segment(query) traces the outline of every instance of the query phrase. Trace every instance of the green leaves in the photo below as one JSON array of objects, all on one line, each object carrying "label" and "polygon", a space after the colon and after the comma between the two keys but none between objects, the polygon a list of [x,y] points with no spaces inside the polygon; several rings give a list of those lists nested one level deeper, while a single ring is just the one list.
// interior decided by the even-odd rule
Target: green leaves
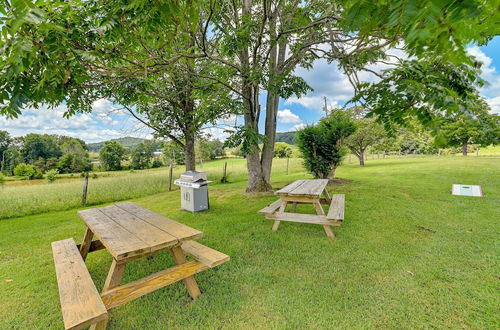
[{"label": "green leaves", "polygon": [[483,82],[479,76],[479,70],[466,64],[456,65],[444,62],[440,59],[434,60],[429,59],[425,60],[408,60],[403,62],[394,69],[386,71],[382,80],[376,83],[359,85],[360,91],[350,102],[361,102],[369,109],[368,116],[376,117],[378,121],[384,124],[387,130],[393,133],[397,125],[407,125],[411,120],[416,119],[422,124],[436,131],[439,127],[435,119],[452,114],[462,113],[478,100],[477,86],[480,86]]}]

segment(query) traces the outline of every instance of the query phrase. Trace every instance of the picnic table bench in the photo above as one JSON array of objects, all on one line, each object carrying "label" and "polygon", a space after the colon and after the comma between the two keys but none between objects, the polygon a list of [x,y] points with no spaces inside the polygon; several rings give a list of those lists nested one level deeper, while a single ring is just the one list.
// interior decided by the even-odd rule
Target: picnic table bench
[{"label": "picnic table bench", "polygon": [[[331,199],[326,189],[329,179],[305,179],[303,180],[298,180],[275,192],[281,198],[258,212],[264,214],[266,218],[274,221],[272,229],[274,231],[278,230],[281,221],[285,221],[317,224],[322,225],[328,237],[335,237],[335,236],[330,226],[340,226],[344,219],[344,214],[345,194],[335,194]],[[317,215],[295,213],[298,204],[314,204]],[[328,213],[325,215],[321,204],[330,204]],[[286,206],[291,203],[292,204],[290,212],[286,212]]]},{"label": "picnic table bench", "polygon": [[[178,281],[183,280],[191,297],[195,300],[201,293],[194,277],[195,274],[207,269],[215,267],[229,260],[229,256],[192,240],[202,237],[202,232],[129,202],[125,202],[104,207],[79,211],[78,213],[87,226],[82,243],[77,246],[72,238],[53,242],[52,247],[65,329],[80,329],[91,325],[91,329],[104,329],[107,324],[109,310]],[[150,256],[168,249],[177,265],[126,284],[120,284],[127,262]],[[99,294],[85,265],[88,253],[105,249],[112,255],[113,260],[103,288]],[[187,260],[186,255],[193,259]]]}]

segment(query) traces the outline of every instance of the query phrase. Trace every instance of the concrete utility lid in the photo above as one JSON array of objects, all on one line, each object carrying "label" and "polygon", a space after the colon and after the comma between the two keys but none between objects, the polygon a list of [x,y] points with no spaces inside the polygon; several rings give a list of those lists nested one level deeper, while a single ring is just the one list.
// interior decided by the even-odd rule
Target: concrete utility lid
[{"label": "concrete utility lid", "polygon": [[481,186],[475,185],[469,185],[453,184],[452,187],[452,195],[468,196],[481,197],[483,196]]}]

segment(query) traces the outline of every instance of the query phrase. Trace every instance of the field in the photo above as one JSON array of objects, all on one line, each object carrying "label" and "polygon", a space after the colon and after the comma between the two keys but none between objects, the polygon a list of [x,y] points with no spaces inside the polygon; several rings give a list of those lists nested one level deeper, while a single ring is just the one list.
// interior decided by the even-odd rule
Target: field
[{"label": "field", "polygon": [[[499,305],[500,248],[499,229],[500,159],[487,157],[419,157],[411,158],[369,160],[363,169],[354,160],[338,169],[337,176],[352,182],[328,187],[331,193],[346,193],[346,219],[342,226],[334,229],[338,238],[331,240],[326,237],[321,226],[284,222],[276,233],[270,230],[272,223],[256,212],[277,198],[271,194],[245,195],[244,161],[240,159],[227,160],[231,183],[210,185],[211,210],[194,214],[180,211],[179,191],[166,192],[167,169],[130,173],[91,181],[90,200],[95,204],[126,198],[204,232],[202,243],[230,255],[232,261],[196,276],[203,294],[195,303],[190,300],[182,283],[178,283],[112,310],[109,329],[221,328],[453,328],[498,329],[500,325]],[[62,321],[50,245],[51,241],[72,237],[80,242],[84,231],[83,223],[76,214],[82,179],[49,185],[6,186],[0,195],[2,217],[53,210],[61,211],[0,220],[0,328],[62,328]],[[129,281],[174,264],[167,252],[148,260],[134,261],[126,270],[124,280]],[[275,165],[272,181],[276,189],[294,180],[310,177],[294,159],[286,175],[286,160],[279,160]],[[87,265],[98,288],[102,287],[111,259],[104,250],[89,255]],[[483,186],[484,198],[450,196],[451,183],[476,184]],[[204,165],[212,180],[220,179],[223,160]],[[308,206],[299,206],[298,212],[309,211]]]}]

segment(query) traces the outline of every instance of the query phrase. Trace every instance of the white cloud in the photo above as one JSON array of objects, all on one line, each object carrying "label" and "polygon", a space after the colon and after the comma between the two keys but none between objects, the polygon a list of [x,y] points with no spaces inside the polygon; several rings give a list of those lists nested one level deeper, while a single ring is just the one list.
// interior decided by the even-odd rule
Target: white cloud
[{"label": "white cloud", "polygon": [[302,121],[298,115],[294,114],[291,110],[287,109],[282,109],[284,110],[278,110],[277,116],[278,118],[278,122],[288,124],[294,124],[301,123]]},{"label": "white cloud", "polygon": [[290,129],[293,131],[297,131],[301,130],[306,127],[306,124],[302,123],[295,125]]},{"label": "white cloud", "polygon": [[102,98],[104,99],[99,99],[93,102],[92,107],[92,111],[98,113],[105,113],[113,111],[115,109],[112,102],[110,100],[106,99]]},{"label": "white cloud", "polygon": [[488,83],[480,89],[481,95],[485,97],[493,112],[500,113],[500,74],[492,64],[493,63],[492,59],[485,54],[479,47],[474,46],[467,49],[467,52],[483,63],[482,70],[481,77]]},{"label": "white cloud", "polygon": [[500,114],[500,96],[495,97],[490,99],[487,99],[487,103],[489,104],[491,108],[493,113],[497,113]]},{"label": "white cloud", "polygon": [[[338,107],[342,104],[351,99],[354,94],[354,90],[347,76],[338,67],[336,62],[329,63],[325,60],[321,59],[316,61],[313,66],[313,69],[309,70],[300,67],[295,70],[295,74],[303,78],[314,90],[301,98],[293,97],[286,100],[284,104],[300,104],[306,108],[322,112],[324,107],[324,99],[326,96],[328,108],[333,108]],[[402,50],[392,49],[386,52],[389,56],[385,63],[379,63],[368,66],[367,68],[376,72],[380,72],[390,67],[400,59],[408,58]],[[366,71],[361,71],[358,75],[359,80],[365,82],[373,82],[379,79],[376,75]]]}]

